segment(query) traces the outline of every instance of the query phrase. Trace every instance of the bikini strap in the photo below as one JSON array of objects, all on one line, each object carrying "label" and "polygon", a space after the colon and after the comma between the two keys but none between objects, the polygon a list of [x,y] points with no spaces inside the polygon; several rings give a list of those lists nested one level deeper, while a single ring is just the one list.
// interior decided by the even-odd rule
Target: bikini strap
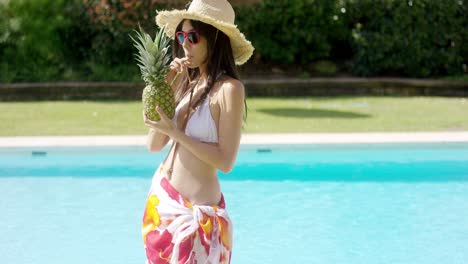
[{"label": "bikini strap", "polygon": [[[175,141],[173,141],[169,154],[170,154],[173,148],[174,148],[173,155],[172,153],[171,163],[169,168],[166,172],[170,179],[172,177],[173,167],[175,159],[175,155],[179,144]],[[193,95],[193,92],[195,87],[194,86],[191,90],[190,95],[187,112],[186,113],[183,120],[182,131],[185,131],[185,128],[188,122],[188,116],[189,116],[192,109],[191,108],[191,103]],[[169,156],[169,155],[166,158],[165,162]]]}]

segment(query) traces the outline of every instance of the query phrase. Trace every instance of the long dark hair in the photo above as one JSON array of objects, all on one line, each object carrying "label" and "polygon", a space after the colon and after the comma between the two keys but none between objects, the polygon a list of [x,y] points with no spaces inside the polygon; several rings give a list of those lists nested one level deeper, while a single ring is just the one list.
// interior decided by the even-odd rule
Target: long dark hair
[{"label": "long dark hair", "polygon": [[[191,24],[195,31],[206,38],[207,42],[207,56],[204,61],[207,62],[207,73],[208,79],[207,84],[203,89],[202,95],[200,97],[196,102],[192,103],[192,109],[196,109],[209,94],[216,80],[216,77],[223,73],[235,79],[240,80],[239,74],[236,67],[229,37],[223,32],[208,24],[195,20],[190,20]],[[189,83],[189,79],[185,77],[178,88],[175,97],[177,105],[195,84]],[[177,41],[173,41],[173,45],[172,49],[174,58],[177,57],[185,57],[183,48]],[[190,76],[190,80],[194,80],[200,77],[200,72],[198,68],[194,69],[188,68],[188,75]],[[247,115],[247,108],[246,99],[244,99],[245,110],[243,116],[244,122],[246,121]],[[176,28],[176,32],[182,30],[182,27],[185,20],[182,20]]]}]

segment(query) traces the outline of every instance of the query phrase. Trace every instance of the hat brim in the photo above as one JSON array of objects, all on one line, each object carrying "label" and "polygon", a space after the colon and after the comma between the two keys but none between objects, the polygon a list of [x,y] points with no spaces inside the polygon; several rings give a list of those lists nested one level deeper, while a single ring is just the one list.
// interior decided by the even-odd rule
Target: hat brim
[{"label": "hat brim", "polygon": [[193,20],[197,20],[213,26],[220,30],[228,36],[230,40],[233,51],[234,60],[237,65],[243,65],[251,56],[253,54],[254,48],[251,44],[239,30],[236,25],[217,20],[207,16],[204,16],[198,13],[191,12],[184,10],[175,10],[169,11],[165,10],[163,11],[158,11],[156,18],[156,23],[160,28],[165,27],[166,33],[170,38],[174,38],[176,28],[182,20],[186,19]]}]

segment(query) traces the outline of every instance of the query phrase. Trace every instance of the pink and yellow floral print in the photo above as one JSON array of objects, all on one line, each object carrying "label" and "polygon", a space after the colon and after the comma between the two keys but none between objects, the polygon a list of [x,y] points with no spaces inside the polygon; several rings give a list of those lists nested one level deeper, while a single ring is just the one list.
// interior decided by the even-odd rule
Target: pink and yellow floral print
[{"label": "pink and yellow floral print", "polygon": [[230,263],[232,248],[232,223],[225,209],[225,204],[223,196],[218,205],[210,206],[193,205],[172,187],[167,179],[161,175],[161,165],[153,176],[153,182],[148,196],[144,213],[142,231],[148,264],[166,264],[225,263]]}]

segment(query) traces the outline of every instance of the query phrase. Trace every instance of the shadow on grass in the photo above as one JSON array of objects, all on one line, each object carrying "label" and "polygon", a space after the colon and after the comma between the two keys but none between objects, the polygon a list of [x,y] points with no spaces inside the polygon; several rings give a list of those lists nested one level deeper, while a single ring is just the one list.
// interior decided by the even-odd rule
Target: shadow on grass
[{"label": "shadow on grass", "polygon": [[370,118],[372,115],[357,113],[349,112],[332,110],[316,109],[292,108],[261,108],[256,110],[256,111],[270,115],[294,118]]}]

